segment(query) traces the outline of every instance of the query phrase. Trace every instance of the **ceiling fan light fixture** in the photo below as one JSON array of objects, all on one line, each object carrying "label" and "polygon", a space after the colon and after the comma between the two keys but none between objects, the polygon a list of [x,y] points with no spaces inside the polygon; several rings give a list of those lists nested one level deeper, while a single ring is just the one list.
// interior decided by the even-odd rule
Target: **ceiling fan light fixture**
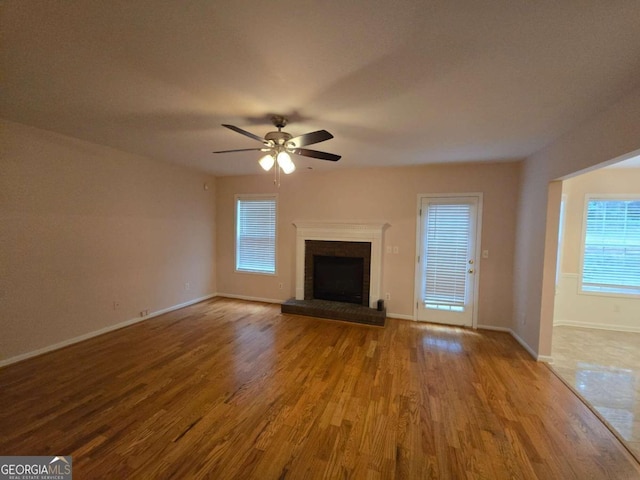
[{"label": "ceiling fan light fixture", "polygon": [[295,166],[291,159],[290,155],[285,151],[280,151],[277,156],[277,160],[278,166],[282,169],[285,174],[289,174],[295,171]]},{"label": "ceiling fan light fixture", "polygon": [[261,137],[234,125],[222,124],[222,126],[242,135],[262,143],[261,148],[245,148],[230,150],[213,151],[217,154],[234,152],[261,151],[263,156],[257,161],[263,170],[268,171],[277,163],[275,174],[275,182],[279,185],[281,171],[288,175],[296,170],[290,155],[298,155],[328,161],[337,161],[342,157],[329,153],[305,148],[301,148],[334,138],[332,134],[325,130],[319,130],[296,136],[282,130],[287,124],[287,118],[277,115],[272,117],[272,121],[277,130],[266,133],[264,137]]},{"label": "ceiling fan light fixture", "polygon": [[264,156],[259,160],[259,164],[265,171],[269,171],[273,166],[275,162],[273,155],[269,154],[268,154]]}]

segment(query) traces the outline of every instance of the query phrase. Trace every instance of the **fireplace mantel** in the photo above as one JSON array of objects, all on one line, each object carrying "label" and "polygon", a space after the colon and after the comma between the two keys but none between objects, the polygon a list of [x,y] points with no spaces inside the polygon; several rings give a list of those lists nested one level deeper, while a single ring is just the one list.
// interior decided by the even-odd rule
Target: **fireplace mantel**
[{"label": "fireplace mantel", "polygon": [[390,225],[386,223],[364,223],[356,222],[350,223],[294,221],[297,233],[296,238],[296,300],[304,300],[304,276],[305,254],[305,240],[371,242],[371,259],[369,307],[375,308],[378,299],[382,298],[381,293],[382,265],[382,247],[384,230]]}]

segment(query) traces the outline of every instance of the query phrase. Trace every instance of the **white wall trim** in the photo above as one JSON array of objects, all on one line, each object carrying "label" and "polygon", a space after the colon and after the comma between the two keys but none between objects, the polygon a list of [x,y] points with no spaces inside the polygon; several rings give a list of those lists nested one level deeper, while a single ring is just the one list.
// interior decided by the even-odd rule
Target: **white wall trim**
[{"label": "white wall trim", "polygon": [[502,327],[486,325],[477,325],[477,329],[493,331],[497,331],[501,332],[512,333],[512,330],[506,327]]},{"label": "white wall trim", "polygon": [[415,321],[415,319],[413,315],[400,314],[396,313],[388,313],[386,314],[387,318],[391,318],[405,320]]},{"label": "white wall trim", "polygon": [[640,326],[615,325],[609,324],[598,324],[594,323],[578,322],[560,319],[554,322],[553,326],[564,326],[604,330],[636,333],[640,333]]},{"label": "white wall trim", "polygon": [[563,273],[556,291],[556,301],[554,307],[553,326],[570,326],[603,330],[640,333],[640,325],[637,320],[640,309],[640,298],[631,298],[601,294],[592,292],[579,292],[579,275],[575,273]]},{"label": "white wall trim", "polygon": [[538,362],[553,363],[553,359],[551,356],[539,355],[537,354],[510,328],[485,325],[478,325],[478,329],[503,332],[508,333]]},{"label": "white wall trim", "polygon": [[146,316],[142,317],[137,317],[91,332],[51,345],[29,352],[12,357],[4,360],[0,360],[0,368],[10,364],[15,363],[78,343],[88,339],[102,335],[161,315],[173,311],[204,301],[213,298],[217,294],[209,294],[204,296],[179,304],[153,312]]},{"label": "white wall trim", "polygon": [[539,355],[515,332],[512,330],[510,330],[510,333],[515,340],[537,361],[540,361]]},{"label": "white wall trim", "polygon": [[[216,297],[220,297],[276,304],[282,304],[284,300],[263,298],[232,294],[222,293],[213,293],[179,304],[150,313],[148,316],[138,318],[138,317],[113,325],[36,350],[0,361],[0,368],[15,363],[37,356],[114,331],[191,305]],[[508,328],[485,325],[477,325],[478,329],[497,331],[510,333],[527,352],[537,361],[553,363],[552,357],[548,356],[538,355],[512,330]],[[415,321],[417,320],[411,315],[392,313],[388,313],[386,317],[397,319]]]},{"label": "white wall trim", "polygon": [[242,295],[232,294],[226,293],[222,293],[218,292],[216,296],[226,298],[243,300],[259,302],[277,304],[282,304],[285,300],[265,298],[261,297],[257,297]]}]

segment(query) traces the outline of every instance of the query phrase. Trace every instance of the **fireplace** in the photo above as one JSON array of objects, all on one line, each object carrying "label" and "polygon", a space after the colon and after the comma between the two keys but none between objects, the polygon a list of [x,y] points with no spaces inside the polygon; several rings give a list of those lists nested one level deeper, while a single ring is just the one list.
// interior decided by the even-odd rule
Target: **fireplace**
[{"label": "fireplace", "polygon": [[305,300],[317,299],[351,303],[369,306],[370,269],[371,265],[371,242],[365,242],[329,241],[305,240]]},{"label": "fireplace", "polygon": [[[367,286],[363,290],[362,306],[376,308],[377,302],[381,297],[382,263],[382,243],[384,230],[390,225],[383,223],[335,223],[301,222],[295,222],[296,230],[296,291],[295,300],[309,300],[313,295],[313,285],[306,274],[313,266],[313,260],[307,259],[307,247],[310,241],[319,241],[327,245],[339,243],[350,244],[356,248],[360,244],[368,245],[368,251],[364,253],[360,252],[343,251],[342,253],[316,252],[317,255],[364,257],[363,283]],[[310,260],[311,267],[307,264]]]},{"label": "fireplace", "polygon": [[281,309],[283,313],[334,319],[379,326],[384,326],[386,317],[386,309],[377,307],[380,297],[382,273],[382,248],[383,232],[389,225],[385,223],[335,223],[295,222],[296,230],[296,296],[282,304]]}]

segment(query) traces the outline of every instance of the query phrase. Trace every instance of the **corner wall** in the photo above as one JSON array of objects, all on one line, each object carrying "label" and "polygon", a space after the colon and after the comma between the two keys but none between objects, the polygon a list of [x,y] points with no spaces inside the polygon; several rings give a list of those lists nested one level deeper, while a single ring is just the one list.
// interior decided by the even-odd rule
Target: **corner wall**
[{"label": "corner wall", "polygon": [[139,319],[141,311],[157,312],[215,293],[215,177],[54,133],[2,120],[0,124],[0,225],[0,364],[82,337]]},{"label": "corner wall", "polygon": [[[555,266],[545,275],[545,263],[548,271],[551,263],[545,254],[555,257],[556,253],[545,247],[547,224],[548,186],[550,182],[593,167],[598,164],[612,160],[640,149],[640,87],[607,110],[597,115],[577,128],[567,133],[551,144],[525,160],[523,167],[519,200],[515,265],[514,320],[513,331],[539,356],[546,357],[551,354],[551,342],[553,315],[553,286],[543,285],[543,276],[548,282],[555,280]],[[543,299],[545,306],[542,312]]]}]

